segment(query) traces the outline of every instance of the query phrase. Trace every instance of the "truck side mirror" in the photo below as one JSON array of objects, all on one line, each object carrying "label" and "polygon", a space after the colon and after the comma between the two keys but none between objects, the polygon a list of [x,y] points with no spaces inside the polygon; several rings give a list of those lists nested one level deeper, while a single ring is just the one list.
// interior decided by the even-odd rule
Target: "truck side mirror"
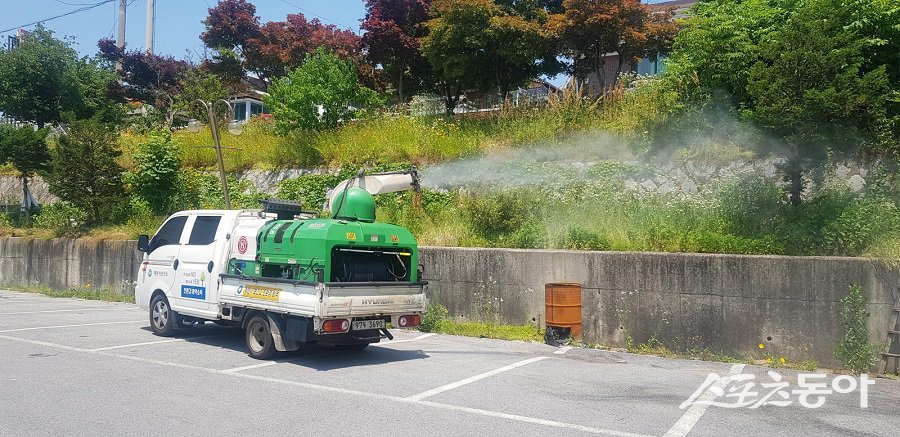
[{"label": "truck side mirror", "polygon": [[137,249],[142,252],[146,253],[150,253],[149,235],[139,235],[137,242]]}]

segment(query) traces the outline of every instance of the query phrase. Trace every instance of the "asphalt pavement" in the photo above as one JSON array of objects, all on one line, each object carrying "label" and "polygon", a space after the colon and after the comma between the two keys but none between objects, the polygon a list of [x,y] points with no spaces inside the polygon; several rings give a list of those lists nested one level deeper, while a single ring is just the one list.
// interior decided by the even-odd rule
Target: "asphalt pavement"
[{"label": "asphalt pavement", "polygon": [[[261,362],[247,356],[241,331],[209,324],[186,330],[177,338],[159,338],[150,333],[147,313],[130,304],[51,298],[36,294],[0,291],[0,436],[63,435],[363,435],[368,436],[527,435],[699,436],[780,435],[900,435],[900,381],[883,379],[869,381],[866,408],[860,408],[859,378],[839,377],[838,388],[849,392],[825,394],[820,408],[801,406],[799,388],[811,386],[798,372],[735,364],[662,358],[617,352],[430,334],[413,331],[394,330],[395,338],[356,352],[314,345]],[[830,390],[837,375],[829,375],[820,381]],[[748,393],[748,381],[757,383]],[[851,379],[858,387],[849,391]],[[818,398],[809,394],[807,404]]]}]

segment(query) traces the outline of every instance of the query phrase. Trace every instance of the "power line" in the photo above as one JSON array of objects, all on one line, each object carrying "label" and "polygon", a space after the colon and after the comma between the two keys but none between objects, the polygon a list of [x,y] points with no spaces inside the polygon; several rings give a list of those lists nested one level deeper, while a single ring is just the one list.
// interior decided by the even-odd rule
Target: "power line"
[{"label": "power line", "polygon": [[297,5],[286,0],[281,0],[282,2],[308,14],[321,19],[325,21],[346,28],[350,27],[343,24],[327,18],[323,16],[317,14],[309,10],[303,8]]},{"label": "power line", "polygon": [[98,3],[92,4],[87,5],[69,12],[47,18],[16,26],[4,30],[0,30],[0,33],[3,33],[15,30],[20,28],[27,27],[32,25],[49,21],[92,9],[114,1],[116,0],[106,0]]}]

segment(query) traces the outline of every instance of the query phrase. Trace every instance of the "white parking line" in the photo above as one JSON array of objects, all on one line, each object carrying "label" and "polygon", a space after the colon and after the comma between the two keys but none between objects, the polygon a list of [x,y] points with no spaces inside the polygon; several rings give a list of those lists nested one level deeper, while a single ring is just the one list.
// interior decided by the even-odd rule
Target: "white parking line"
[{"label": "white parking line", "polygon": [[257,364],[239,367],[223,370],[219,371],[222,373],[228,374],[246,370],[261,368],[266,367],[277,364],[277,362],[273,361],[270,361]]},{"label": "white parking line", "polygon": [[545,356],[540,356],[527,359],[487,372],[486,372],[429,390],[405,398],[411,401],[418,401],[474,382],[529,364],[535,362],[550,358]]},{"label": "white parking line", "polygon": [[[287,380],[237,372],[226,373],[221,370],[170,362],[155,360],[136,356],[122,355],[104,351],[96,351],[40,341],[0,335],[0,339],[37,345],[71,351],[88,353],[146,363],[192,370],[278,384],[305,388],[392,401],[402,403],[421,405],[439,409],[461,412],[559,428],[570,429],[595,434],[622,437],[650,437],[645,435],[591,427],[544,419],[479,409],[426,401],[416,401],[406,398],[374,393]],[[532,362],[549,357],[537,357],[525,361]],[[520,366],[528,363],[524,362],[514,363]]]},{"label": "white parking line", "polygon": [[0,330],[0,333],[16,332],[36,330],[52,329],[76,327],[92,326],[109,325],[118,324],[141,323],[147,323],[147,320],[144,319],[136,321],[122,321],[108,322],[90,323],[82,324],[60,325],[38,327],[22,328],[10,329],[4,330]]},{"label": "white parking line", "polygon": [[392,340],[381,343],[373,343],[372,346],[382,346],[399,343],[411,342],[419,340],[430,337],[436,335],[433,333],[428,333],[416,337],[411,339],[396,340]]},{"label": "white parking line", "polygon": [[0,315],[18,315],[31,314],[54,313],[75,312],[98,311],[130,311],[138,309],[136,308],[117,308],[113,309],[107,308],[84,308],[82,309],[71,309],[51,310],[33,311],[11,312],[6,312],[0,313]]},{"label": "white parking line", "polygon": [[713,400],[717,395],[714,393],[724,388],[730,381],[730,377],[737,375],[744,369],[745,364],[734,364],[730,369],[727,376],[719,379],[710,387],[689,407],[685,413],[669,430],[663,437],[682,437],[688,434],[704,414],[709,405],[709,401]]},{"label": "white parking line", "polygon": [[182,342],[186,340],[185,338],[176,338],[174,339],[170,339],[154,341],[121,345],[113,346],[91,349],[88,351],[94,352],[110,350],[151,345],[168,343],[175,342]]},{"label": "white parking line", "polygon": [[567,352],[573,348],[570,346],[564,346],[553,352],[554,354],[561,355],[565,354]]}]

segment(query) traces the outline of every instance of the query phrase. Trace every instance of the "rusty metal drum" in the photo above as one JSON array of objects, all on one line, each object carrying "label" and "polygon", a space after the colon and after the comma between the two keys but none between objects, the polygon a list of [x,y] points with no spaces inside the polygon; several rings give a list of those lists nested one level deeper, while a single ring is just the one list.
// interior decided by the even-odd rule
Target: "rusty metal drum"
[{"label": "rusty metal drum", "polygon": [[564,329],[568,329],[570,338],[579,341],[582,339],[582,285],[578,283],[549,283],[545,285],[545,298],[546,326],[557,330]]}]

